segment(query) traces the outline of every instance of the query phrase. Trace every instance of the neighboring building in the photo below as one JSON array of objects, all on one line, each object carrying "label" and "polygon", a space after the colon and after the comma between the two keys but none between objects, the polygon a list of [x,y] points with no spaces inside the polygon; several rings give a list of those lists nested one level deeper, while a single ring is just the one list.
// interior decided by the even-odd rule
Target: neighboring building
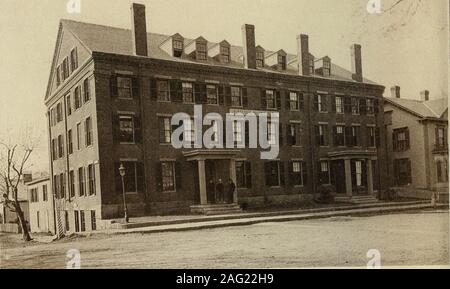
[{"label": "neighboring building", "polygon": [[389,170],[390,182],[394,187],[403,188],[402,193],[406,196],[430,199],[432,191],[448,192],[448,98],[429,100],[429,91],[422,91],[420,100],[401,98],[400,87],[396,86],[391,89],[392,97],[385,99],[385,116],[387,139],[387,146],[389,154]]},{"label": "neighboring building", "polygon": [[[353,193],[370,193],[384,186],[385,175],[384,144],[384,116],[382,112],[384,87],[362,77],[361,46],[352,45],[352,72],[335,65],[328,56],[316,60],[309,52],[307,35],[297,37],[298,55],[289,54],[282,50],[270,52],[255,44],[255,31],[252,25],[243,25],[244,47],[231,45],[226,41],[211,43],[202,37],[187,39],[178,34],[168,36],[146,32],[145,6],[132,4],[133,28],[129,30],[66,20],[61,20],[45,102],[48,109],[49,140],[51,155],[51,180],[57,200],[56,205],[57,219],[68,220],[59,224],[69,231],[93,230],[102,225],[100,220],[120,217],[123,213],[122,186],[118,168],[122,162],[126,169],[125,188],[130,216],[187,211],[193,205],[206,206],[211,200],[208,195],[220,177],[226,183],[231,177],[239,187],[233,201],[242,205],[255,206],[270,203],[291,203],[308,202],[325,187],[341,196],[351,197]],[[174,149],[170,144],[171,126],[169,117],[178,112],[193,114],[194,104],[203,104],[203,115],[213,111],[224,117],[228,111],[280,111],[281,153],[276,161],[260,160],[260,149]],[[192,122],[186,122],[185,138],[191,138]],[[235,131],[249,133],[249,127],[235,126]]]},{"label": "neighboring building", "polygon": [[[17,196],[21,207],[24,213],[25,220],[29,223],[30,218],[29,217],[29,206],[27,194],[27,189],[26,187],[28,182],[32,181],[32,174],[28,172],[25,172],[17,187],[18,191]],[[16,223],[18,222],[17,216],[15,212],[13,212],[2,203],[0,203],[0,213],[1,217],[0,219],[3,224]],[[1,191],[1,195],[5,194]]]},{"label": "neighboring building", "polygon": [[30,226],[31,232],[36,232],[49,233],[47,232],[55,233],[55,219],[53,201],[53,197],[51,189],[50,179],[48,176],[43,178],[37,179],[27,183],[27,187],[29,204]]}]

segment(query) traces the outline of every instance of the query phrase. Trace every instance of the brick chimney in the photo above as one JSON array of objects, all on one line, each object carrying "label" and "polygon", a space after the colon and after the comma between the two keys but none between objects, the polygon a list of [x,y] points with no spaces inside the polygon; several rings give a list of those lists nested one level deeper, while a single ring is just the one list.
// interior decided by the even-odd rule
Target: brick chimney
[{"label": "brick chimney", "polygon": [[139,56],[148,56],[147,40],[146,19],[145,9],[145,5],[141,4],[133,3],[131,6],[132,30],[132,36],[133,54]]},{"label": "brick chimney", "polygon": [[309,71],[309,39],[308,35],[302,34],[297,36],[297,50],[298,70],[298,74],[300,75],[304,75],[306,76],[310,74]]},{"label": "brick chimney", "polygon": [[256,69],[256,58],[255,37],[255,25],[245,24],[242,26],[243,44],[243,52],[244,62],[245,68],[252,69]]},{"label": "brick chimney", "polygon": [[32,173],[26,172],[24,172],[22,176],[23,180],[24,185],[25,184],[31,182],[33,180],[32,175]]},{"label": "brick chimney", "polygon": [[358,82],[363,82],[362,66],[361,45],[357,44],[353,44],[351,47],[351,52],[352,72],[352,79]]},{"label": "brick chimney", "polygon": [[391,96],[394,98],[401,98],[400,90],[400,86],[396,85],[396,86],[391,87]]},{"label": "brick chimney", "polygon": [[429,101],[429,91],[427,90],[422,91],[420,93],[420,97],[421,101]]}]

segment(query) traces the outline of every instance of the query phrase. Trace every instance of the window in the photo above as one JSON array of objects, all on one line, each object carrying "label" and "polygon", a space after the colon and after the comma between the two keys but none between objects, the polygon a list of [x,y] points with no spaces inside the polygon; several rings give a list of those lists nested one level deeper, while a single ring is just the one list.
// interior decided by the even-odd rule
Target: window
[{"label": "window", "polygon": [[219,103],[218,100],[218,95],[217,86],[215,85],[207,85],[206,89],[207,93],[207,103],[215,105]]},{"label": "window", "polygon": [[58,138],[58,157],[61,158],[64,156],[64,144],[62,135],[59,135]]},{"label": "window", "polygon": [[70,76],[70,72],[69,59],[67,56],[63,61],[63,79],[65,80]]},{"label": "window", "polygon": [[314,100],[315,110],[319,112],[327,112],[327,108],[326,95],[318,94],[316,94]]},{"label": "window", "polygon": [[81,142],[81,123],[78,123],[77,126],[77,149],[80,150]]},{"label": "window", "polygon": [[371,126],[367,128],[368,146],[371,147],[376,147],[376,128]]},{"label": "window", "polygon": [[256,63],[257,67],[264,67],[264,51],[262,50],[257,50],[256,53]]},{"label": "window", "polygon": [[196,59],[202,61],[206,61],[207,59],[207,52],[206,43],[197,43],[196,46]]},{"label": "window", "polygon": [[336,96],[335,99],[335,109],[336,113],[344,113],[344,101],[342,96]]},{"label": "window", "polygon": [[286,70],[286,56],[284,55],[278,55],[277,60],[278,65],[279,69],[284,70]]},{"label": "window", "polygon": [[276,187],[281,186],[284,181],[283,177],[282,167],[283,169],[282,163],[278,161],[271,161],[265,163],[265,167],[266,173],[265,171],[266,186],[272,187]]},{"label": "window", "polygon": [[58,87],[61,83],[61,66],[57,66],[56,75],[56,81]]},{"label": "window", "polygon": [[173,39],[173,53],[174,57],[181,57],[183,52],[184,47],[183,40]]},{"label": "window", "polygon": [[175,191],[175,163],[173,162],[163,162],[161,163],[162,183],[162,187],[164,192],[173,191]]},{"label": "window", "polygon": [[70,115],[71,115],[72,111],[71,102],[71,96],[69,93],[66,97],[67,109],[67,114]]},{"label": "window", "polygon": [[71,70],[72,72],[76,70],[78,67],[78,60],[77,49],[76,47],[72,49],[70,55],[70,60]]},{"label": "window", "polygon": [[132,78],[128,77],[124,77],[118,76],[117,79],[117,87],[118,97],[121,98],[130,99],[133,97],[132,92]]},{"label": "window", "polygon": [[325,185],[326,185],[330,184],[330,177],[329,166],[329,162],[327,161],[320,161],[319,164],[319,180],[320,184]]},{"label": "window", "polygon": [[56,117],[55,108],[52,108],[50,111],[50,125],[53,126],[56,124]]},{"label": "window", "polygon": [[91,213],[91,230],[94,231],[97,229],[96,226],[96,214],[95,210],[90,211]]},{"label": "window", "polygon": [[62,104],[60,101],[57,105],[56,113],[57,123],[58,123],[63,120]]},{"label": "window", "polygon": [[436,128],[436,148],[438,149],[442,149],[447,147],[446,134],[446,128],[440,126]]},{"label": "window", "polygon": [[85,196],[85,171],[84,167],[80,167],[78,170],[78,176],[79,192],[79,196]]},{"label": "window", "polygon": [[243,133],[243,129],[244,123],[243,123],[239,121],[233,121],[233,142],[236,144],[243,144],[243,136],[242,138]]},{"label": "window", "polygon": [[134,116],[120,115],[119,118],[120,138],[120,142],[123,143],[133,143],[135,142],[134,129]]},{"label": "window", "polygon": [[89,79],[85,79],[83,83],[84,100],[84,103],[88,102],[91,98],[90,84],[90,80]]},{"label": "window", "polygon": [[335,126],[334,133],[334,145],[337,146],[345,146],[345,127],[341,125],[337,125],[339,126]]},{"label": "window", "polygon": [[287,129],[288,137],[288,145],[293,146],[299,146],[301,143],[300,137],[301,125],[300,123],[292,123],[288,125],[288,131]]},{"label": "window", "polygon": [[360,126],[351,126],[353,127],[349,127],[349,134],[347,137],[347,146],[360,146]]},{"label": "window", "polygon": [[402,128],[398,129],[395,129],[393,133],[393,150],[397,152],[409,150],[410,146],[409,137],[409,129],[407,128]]},{"label": "window", "polygon": [[330,76],[331,72],[331,64],[329,59],[323,59],[323,69],[322,67],[323,72],[323,76],[327,77]]},{"label": "window", "polygon": [[168,117],[160,117],[159,120],[159,127],[160,143],[163,144],[167,144],[171,143],[171,127],[170,118]]},{"label": "window", "polygon": [[94,164],[89,164],[88,167],[88,181],[89,195],[95,195],[96,191],[95,180],[95,168]]},{"label": "window", "polygon": [[351,102],[352,114],[356,115],[360,113],[359,101],[358,98],[351,98]]},{"label": "window", "polygon": [[358,187],[362,186],[362,161],[357,161],[359,160],[355,161],[355,181],[356,181],[355,185]]},{"label": "window", "polygon": [[327,146],[328,141],[327,139],[328,129],[328,125],[326,124],[321,124],[316,127],[316,141],[317,145],[322,146]]},{"label": "window", "polygon": [[276,125],[275,123],[269,122],[267,124],[267,130],[268,143],[273,146],[276,145],[277,145]]},{"label": "window", "polygon": [[80,88],[78,85],[75,89],[74,94],[74,102],[75,110],[79,109],[81,106],[81,95]]},{"label": "window", "polygon": [[66,181],[64,172],[63,174],[62,172],[59,176],[60,193],[60,198],[65,198],[65,187]]},{"label": "window", "polygon": [[47,185],[43,185],[42,187],[43,195],[43,201],[46,202],[48,201],[48,187]]},{"label": "window", "polygon": [[53,178],[53,191],[54,195],[56,198],[60,198],[59,193],[59,177],[58,175],[54,175]]},{"label": "window", "polygon": [[448,164],[447,160],[443,159],[444,160],[437,160],[436,163],[437,175],[437,179],[438,183],[443,183],[448,182]]},{"label": "window", "polygon": [[297,92],[289,92],[289,107],[291,111],[298,111],[299,109],[299,96]]},{"label": "window", "polygon": [[73,170],[72,170],[70,171],[69,172],[69,194],[71,198],[75,197],[75,175]]},{"label": "window", "polygon": [[38,192],[37,188],[32,188],[30,191],[30,202],[33,203],[39,202]]},{"label": "window", "polygon": [[229,63],[230,61],[230,48],[226,46],[220,46],[221,62],[225,63]]},{"label": "window", "polygon": [[72,130],[69,130],[68,133],[68,153],[71,154],[73,153],[73,137]]},{"label": "window", "polygon": [[125,161],[123,162],[119,162],[115,164],[114,169],[116,189],[116,193],[122,194],[122,180],[118,168],[122,163],[125,169],[124,183],[125,187],[125,193],[137,193],[143,191],[144,179],[144,169],[143,164],[139,162],[129,161]]},{"label": "window", "polygon": [[306,166],[305,162],[301,161],[293,161],[289,164],[291,165],[290,172],[291,172],[290,179],[291,183],[295,186],[302,186],[306,185]]},{"label": "window", "polygon": [[57,144],[57,143],[56,139],[52,139],[52,159],[54,160],[58,159]]},{"label": "window", "polygon": [[188,103],[194,103],[194,98],[193,87],[192,83],[184,82],[183,81],[182,86],[183,102]]},{"label": "window", "polygon": [[81,224],[80,228],[81,232],[82,232],[86,231],[85,220],[85,215],[84,211],[79,211],[80,215],[80,226]]},{"label": "window", "polygon": [[235,107],[241,107],[242,105],[242,91],[240,87],[231,87],[231,105]]},{"label": "window", "polygon": [[236,182],[237,182],[236,186],[239,188],[251,188],[252,186],[251,164],[251,163],[247,161],[236,161]]},{"label": "window", "polygon": [[69,215],[68,211],[64,211],[65,215],[64,213],[65,217],[65,228],[66,232],[70,231],[69,216]]},{"label": "window", "polygon": [[85,139],[86,147],[90,146],[93,144],[93,140],[92,135],[93,137],[92,130],[92,124],[91,117],[88,117],[85,121]]},{"label": "window", "polygon": [[374,114],[375,110],[374,104],[374,100],[369,98],[366,100],[366,104],[367,114]]},{"label": "window", "polygon": [[266,108],[269,109],[277,109],[276,98],[274,90],[267,90],[265,91],[266,101]]},{"label": "window", "polygon": [[185,141],[193,143],[195,139],[195,134],[194,121],[191,119],[187,119],[183,121],[183,126],[184,130],[183,135]]},{"label": "window", "polygon": [[398,159],[394,160],[394,170],[395,184],[399,186],[403,186],[408,185],[410,184],[412,179],[411,176],[411,163],[409,159]]},{"label": "window", "polygon": [[75,232],[79,232],[80,231],[79,216],[78,211],[74,211],[75,225]]},{"label": "window", "polygon": [[168,81],[163,80],[159,80],[158,82],[157,80],[157,97],[158,101],[170,101],[170,94],[169,85]]}]

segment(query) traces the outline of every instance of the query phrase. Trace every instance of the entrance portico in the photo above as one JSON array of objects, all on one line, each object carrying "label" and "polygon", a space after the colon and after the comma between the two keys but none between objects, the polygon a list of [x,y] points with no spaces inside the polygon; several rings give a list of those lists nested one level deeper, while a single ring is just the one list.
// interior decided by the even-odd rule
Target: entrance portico
[{"label": "entrance portico", "polygon": [[340,152],[334,152],[327,154],[332,164],[332,173],[335,180],[336,190],[337,196],[345,194],[349,198],[355,195],[362,194],[370,196],[374,196],[374,181],[373,177],[374,169],[371,161],[377,160],[376,151],[342,151]]},{"label": "entrance portico", "polygon": [[[222,149],[206,150],[195,150],[183,152],[183,154],[187,161],[196,162],[198,171],[198,189],[200,205],[207,205],[212,202],[211,197],[211,190],[215,190],[215,186],[218,180],[221,179],[225,187],[225,193],[228,185],[228,180],[231,179],[236,185],[236,175],[235,156],[240,151],[234,150]],[[232,199],[232,203],[237,204],[238,201],[237,190],[235,190]]]}]

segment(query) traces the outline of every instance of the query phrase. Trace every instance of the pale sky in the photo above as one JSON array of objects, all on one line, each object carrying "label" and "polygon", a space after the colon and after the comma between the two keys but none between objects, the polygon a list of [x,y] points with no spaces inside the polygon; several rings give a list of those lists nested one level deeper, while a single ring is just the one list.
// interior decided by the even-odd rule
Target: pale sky
[{"label": "pale sky", "polygon": [[[431,98],[447,97],[448,85],[448,0],[405,0],[393,10],[379,14],[369,14],[366,9],[367,0],[195,0],[142,0],[136,1],[147,5],[147,28],[149,32],[168,34],[178,33],[191,39],[201,35],[211,41],[227,40],[232,44],[241,45],[241,24],[248,23],[256,25],[256,42],[268,50],[283,49],[291,54],[296,52],[296,35],[303,33],[310,35],[310,51],[318,57],[327,55],[337,64],[350,70],[350,44],[359,42],[362,46],[364,76],[385,86],[388,94],[390,85],[397,84],[402,87],[402,98],[418,99],[420,90],[429,89]],[[0,88],[0,104],[2,111],[0,118],[0,140],[7,135],[14,139],[26,127],[32,127],[40,141],[33,158],[34,169],[48,170],[48,155],[45,110],[43,102],[56,40],[58,25],[61,18],[126,28],[131,25],[129,0],[81,0],[81,14],[69,14],[66,9],[67,0],[2,0],[0,14]],[[383,11],[398,0],[381,0]],[[416,10],[416,3],[420,3]]]}]

